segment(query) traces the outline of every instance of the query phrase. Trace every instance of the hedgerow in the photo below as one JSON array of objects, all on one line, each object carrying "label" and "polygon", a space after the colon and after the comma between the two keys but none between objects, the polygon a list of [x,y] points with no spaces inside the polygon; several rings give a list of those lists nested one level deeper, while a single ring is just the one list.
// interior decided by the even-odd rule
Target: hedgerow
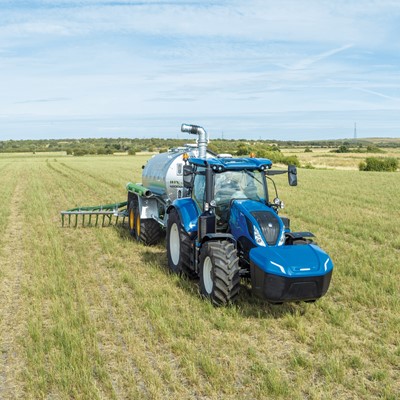
[{"label": "hedgerow", "polygon": [[398,159],[392,157],[384,158],[370,157],[366,158],[365,162],[359,162],[359,171],[376,171],[393,172],[397,171],[398,167]]}]

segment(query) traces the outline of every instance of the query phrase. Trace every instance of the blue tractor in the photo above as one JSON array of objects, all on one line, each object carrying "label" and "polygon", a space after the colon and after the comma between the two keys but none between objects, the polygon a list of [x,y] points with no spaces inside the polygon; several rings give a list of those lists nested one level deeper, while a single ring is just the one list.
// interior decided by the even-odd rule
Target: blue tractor
[{"label": "blue tractor", "polygon": [[[271,176],[279,174],[287,174],[290,186],[297,186],[297,171],[295,166],[289,166],[287,170],[271,170],[272,163],[269,159],[255,158],[210,157],[206,149],[207,135],[201,126],[182,124],[181,131],[198,135],[199,152],[197,157],[184,157],[183,180],[185,196],[175,199],[167,209],[167,236],[166,243],[169,269],[175,273],[184,273],[192,277],[199,277],[200,292],[215,305],[220,306],[234,301],[238,296],[241,278],[249,278],[254,294],[274,304],[290,301],[315,301],[327,292],[331,279],[333,264],[330,256],[314,243],[310,232],[291,232],[289,219],[281,216],[277,213],[283,206],[276,193],[276,188]],[[271,201],[270,181],[274,187],[275,199]]]}]

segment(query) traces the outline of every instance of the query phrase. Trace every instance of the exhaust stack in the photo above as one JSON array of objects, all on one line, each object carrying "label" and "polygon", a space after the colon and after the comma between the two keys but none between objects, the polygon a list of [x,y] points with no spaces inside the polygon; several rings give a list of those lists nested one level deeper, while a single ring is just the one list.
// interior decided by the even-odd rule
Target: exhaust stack
[{"label": "exhaust stack", "polygon": [[182,132],[186,132],[192,134],[198,135],[198,140],[199,158],[206,158],[207,145],[208,141],[208,135],[205,130],[201,127],[196,125],[182,124],[181,126],[181,130]]}]

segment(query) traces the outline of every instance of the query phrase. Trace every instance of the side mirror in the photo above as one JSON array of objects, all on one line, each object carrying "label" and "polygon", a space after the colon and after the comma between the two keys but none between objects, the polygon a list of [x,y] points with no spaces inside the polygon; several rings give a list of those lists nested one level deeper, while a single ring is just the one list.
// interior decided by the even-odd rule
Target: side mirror
[{"label": "side mirror", "polygon": [[289,165],[288,168],[288,181],[290,186],[297,186],[297,169],[295,165]]},{"label": "side mirror", "polygon": [[184,188],[190,189],[193,188],[193,184],[194,172],[193,167],[190,165],[187,164],[183,166],[183,182]]}]

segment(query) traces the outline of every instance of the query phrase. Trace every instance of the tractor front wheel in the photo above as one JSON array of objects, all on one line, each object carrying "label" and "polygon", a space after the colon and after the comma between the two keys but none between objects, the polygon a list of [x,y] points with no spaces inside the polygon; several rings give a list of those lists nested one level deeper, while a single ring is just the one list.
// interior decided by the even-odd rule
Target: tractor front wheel
[{"label": "tractor front wheel", "polygon": [[193,272],[190,268],[191,241],[187,233],[183,230],[180,218],[178,213],[174,208],[169,214],[167,226],[167,248],[168,268],[174,273],[179,274],[184,273],[191,278],[195,277],[194,270]]},{"label": "tractor front wheel", "polygon": [[202,247],[200,253],[200,291],[203,296],[210,299],[213,304],[217,306],[221,306],[234,301],[239,293],[240,280],[239,271],[239,260],[237,256],[237,252],[234,245],[227,241],[218,241],[216,242],[206,242]]}]

